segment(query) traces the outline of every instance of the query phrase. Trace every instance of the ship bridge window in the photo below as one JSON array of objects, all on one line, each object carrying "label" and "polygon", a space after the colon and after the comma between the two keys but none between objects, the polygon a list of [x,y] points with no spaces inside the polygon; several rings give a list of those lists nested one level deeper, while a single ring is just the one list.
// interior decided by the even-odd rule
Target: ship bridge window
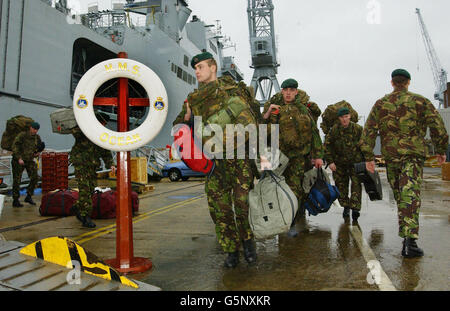
[{"label": "ship bridge window", "polygon": [[187,68],[189,65],[189,59],[185,54],[184,56],[184,64]]}]

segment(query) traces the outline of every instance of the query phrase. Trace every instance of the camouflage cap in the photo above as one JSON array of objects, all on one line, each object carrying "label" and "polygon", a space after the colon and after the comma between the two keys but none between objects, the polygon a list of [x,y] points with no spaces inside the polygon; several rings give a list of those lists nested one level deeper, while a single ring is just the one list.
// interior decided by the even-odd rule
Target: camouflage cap
[{"label": "camouflage cap", "polygon": [[410,80],[411,80],[411,76],[409,72],[404,69],[397,69],[393,71],[391,75],[392,78],[396,76],[402,76],[408,78]]},{"label": "camouflage cap", "polygon": [[350,114],[350,112],[348,108],[346,107],[341,107],[338,111],[338,117],[345,115]]},{"label": "camouflage cap", "polygon": [[39,130],[40,128],[40,124],[37,122],[32,122],[30,126],[34,129]]},{"label": "camouflage cap", "polygon": [[289,78],[291,79],[286,79],[281,85],[281,87],[282,89],[287,88],[298,88],[298,83],[295,79]]},{"label": "camouflage cap", "polygon": [[209,59],[214,59],[212,54],[208,52],[204,52],[194,56],[191,61],[191,65],[193,69],[195,69],[195,65],[202,61]]}]

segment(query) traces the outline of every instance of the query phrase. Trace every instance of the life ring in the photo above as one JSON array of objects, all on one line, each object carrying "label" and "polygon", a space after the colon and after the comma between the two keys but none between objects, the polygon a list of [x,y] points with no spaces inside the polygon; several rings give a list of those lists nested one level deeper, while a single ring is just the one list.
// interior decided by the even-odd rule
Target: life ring
[{"label": "life ring", "polygon": [[[130,59],[118,58],[104,61],[96,65],[83,75],[77,86],[74,95],[73,108],[76,121],[82,132],[95,144],[105,149],[115,151],[129,151],[137,149],[145,145],[156,137],[159,133],[164,125],[168,111],[168,100],[166,90],[162,82],[155,72],[143,64]],[[126,78],[134,80],[142,85],[146,91],[148,95],[150,103],[149,111],[145,120],[139,127],[131,131],[125,132],[117,132],[110,130],[102,125],[96,118],[93,105],[95,93],[104,82],[116,78]]]}]

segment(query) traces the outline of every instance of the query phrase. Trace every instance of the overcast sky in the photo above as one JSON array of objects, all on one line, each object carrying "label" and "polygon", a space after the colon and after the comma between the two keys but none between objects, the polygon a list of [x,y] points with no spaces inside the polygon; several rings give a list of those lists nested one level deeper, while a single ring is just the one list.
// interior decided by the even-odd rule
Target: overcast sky
[{"label": "overcast sky", "polygon": [[[444,69],[450,70],[450,42],[449,38],[450,22],[450,1],[446,0],[273,0],[276,39],[277,39],[279,69],[277,78],[280,84],[285,78],[295,78],[301,86],[320,107],[322,111],[329,105],[344,99],[351,103],[361,116],[367,116],[376,100],[392,90],[390,83],[390,75],[393,69],[404,68],[411,72],[412,78],[410,90],[428,97],[437,106],[437,102],[432,98],[435,90],[432,74],[421,35],[415,8],[420,9],[438,56]],[[247,0],[187,0],[193,15],[197,15],[208,24],[215,24],[215,20],[220,20],[223,34],[229,36],[236,45],[236,49],[227,49],[225,54],[234,56],[237,63],[244,75],[246,84],[250,84],[253,72],[249,66],[251,62],[247,10]],[[88,4],[98,2],[100,10],[110,8],[112,0],[71,0],[72,5],[85,12]],[[368,7],[372,1],[380,5],[380,14],[377,18],[375,9]]]}]

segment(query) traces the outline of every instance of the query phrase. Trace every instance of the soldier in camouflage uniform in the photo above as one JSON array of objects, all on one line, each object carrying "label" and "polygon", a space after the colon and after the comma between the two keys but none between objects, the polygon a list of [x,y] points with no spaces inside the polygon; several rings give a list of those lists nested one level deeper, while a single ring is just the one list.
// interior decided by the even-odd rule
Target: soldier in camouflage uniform
[{"label": "soldier in camouflage uniform", "polygon": [[[79,221],[81,222],[84,227],[93,228],[96,226],[90,217],[92,209],[92,195],[97,184],[97,174],[96,172],[101,165],[100,158],[104,161],[106,167],[115,170],[112,157],[111,152],[96,145],[87,138],[78,126],[72,129],[72,134],[75,138],[75,142],[70,152],[70,161],[74,166],[79,192],[79,197],[73,208]],[[96,113],[97,118],[100,119],[102,124],[105,125],[110,118],[105,114]]]},{"label": "soldier in camouflage uniform", "polygon": [[[310,101],[310,96],[304,91],[300,89],[297,89],[297,94],[295,97],[295,101],[298,102],[307,107],[316,124],[322,112],[317,103]],[[281,92],[276,94],[272,97],[270,101],[273,102],[282,102],[283,100],[283,96]]]},{"label": "soldier in camouflage uniform", "polygon": [[[281,84],[282,92],[275,95],[264,105],[263,117],[269,125],[268,133],[271,133],[270,125],[275,124],[279,124],[279,131],[280,135],[279,148],[289,159],[289,164],[285,171],[284,175],[286,182],[297,197],[299,205],[298,215],[304,213],[303,204],[307,198],[307,193],[305,193],[302,186],[305,172],[312,168],[312,162],[318,168],[322,167],[323,147],[318,128],[313,118],[305,105],[301,101],[302,97],[299,96],[298,83],[293,79],[287,79]],[[296,231],[291,233],[296,236]]]},{"label": "soldier in camouflage uniform", "polygon": [[[324,145],[325,151],[325,159],[333,173],[333,177],[340,192],[339,202],[344,209],[343,215],[344,219],[348,219],[351,208],[352,211],[352,219],[355,223],[360,215],[362,190],[361,182],[355,173],[354,168],[354,163],[358,163],[364,161],[359,144],[363,128],[358,124],[350,121],[350,112],[348,108],[344,107],[338,110],[339,124],[335,124],[326,136]],[[351,193],[350,198],[348,197],[349,181],[351,181]]]},{"label": "soldier in camouflage uniform", "polygon": [[36,205],[32,198],[38,180],[37,171],[37,166],[35,159],[38,155],[38,147],[41,142],[39,135],[37,133],[40,127],[39,123],[33,122],[30,127],[29,131],[25,131],[18,134],[12,145],[12,160],[13,186],[12,192],[13,194],[13,207],[23,207],[19,200],[20,194],[20,185],[23,172],[25,168],[30,179],[29,185],[27,188],[27,195],[24,201],[32,205]]},{"label": "soldier in camouflage uniform", "polygon": [[[218,241],[222,248],[228,255],[225,261],[225,267],[234,268],[239,262],[239,249],[242,241],[246,261],[252,263],[256,261],[256,249],[248,219],[248,210],[249,206],[248,197],[249,191],[252,187],[254,177],[247,154],[245,159],[226,158],[224,149],[223,159],[215,159],[215,169],[206,180],[205,187],[211,217],[215,224]],[[222,77],[217,79],[217,64],[210,53],[205,52],[193,57],[191,64],[195,71],[200,88],[189,94],[187,101],[181,112],[175,120],[174,125],[181,123],[188,123],[192,116],[201,117],[203,124],[213,116],[233,102],[245,108],[236,119],[232,118],[232,124],[257,124],[256,117],[252,111],[249,94],[246,93],[247,88],[241,88],[229,77]],[[208,140],[208,136],[202,136],[203,144]]]},{"label": "soldier in camouflage uniform", "polygon": [[361,149],[365,157],[367,170],[373,172],[375,168],[373,149],[378,132],[381,138],[381,151],[386,163],[387,177],[397,203],[399,226],[399,236],[404,239],[402,253],[403,257],[414,257],[423,256],[423,250],[418,247],[416,241],[419,231],[420,188],[422,183],[424,162],[426,155],[424,138],[428,127],[430,130],[430,134],[438,155],[439,164],[445,163],[446,157],[445,153],[448,145],[448,136],[442,119],[433,105],[428,99],[422,96],[408,91],[411,78],[410,74],[404,69],[393,70],[391,83],[395,91],[379,99],[374,105],[366,122],[361,140]]}]

